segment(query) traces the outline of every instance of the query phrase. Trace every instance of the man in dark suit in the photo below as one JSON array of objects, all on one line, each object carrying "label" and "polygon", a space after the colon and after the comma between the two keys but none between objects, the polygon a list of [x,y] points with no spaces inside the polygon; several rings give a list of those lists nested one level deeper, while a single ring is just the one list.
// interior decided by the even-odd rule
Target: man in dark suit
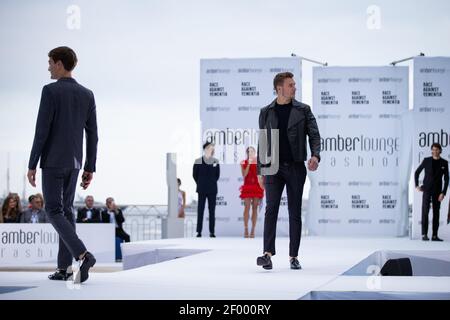
[{"label": "man in dark suit", "polygon": [[77,212],[77,217],[76,222],[79,223],[97,223],[101,222],[101,216],[100,211],[99,209],[94,207],[94,200],[93,196],[90,195],[85,198],[85,204],[86,204],[84,208],[79,208]]},{"label": "man in dark suit", "polygon": [[[428,217],[430,209],[430,201],[432,204],[433,211],[432,236],[432,241],[444,241],[438,237],[440,206],[441,202],[443,201],[447,191],[449,182],[449,174],[448,161],[440,157],[442,150],[440,143],[433,143],[431,148],[432,152],[432,157],[425,158],[415,172],[415,184],[416,188],[419,192],[423,192],[422,207],[422,240],[428,241],[428,227],[429,221]],[[419,186],[419,178],[420,174],[425,168],[425,175],[422,186]],[[442,182],[442,178],[444,178],[444,186]]]},{"label": "man in dark suit", "polygon": [[197,186],[196,191],[198,194],[198,211],[197,224],[197,237],[201,237],[203,224],[203,218],[206,200],[208,200],[209,220],[209,225],[210,237],[215,238],[215,215],[216,197],[218,192],[217,183],[220,176],[220,168],[218,159],[214,158],[214,143],[206,142],[203,146],[204,156],[196,160],[193,167],[193,177]]},{"label": "man in dark suit", "polygon": [[83,149],[83,130],[86,134],[86,160],[82,177],[82,186],[85,190],[92,181],[95,170],[98,138],[97,131],[96,108],[93,92],[79,84],[72,77],[71,72],[77,64],[77,58],[75,52],[67,47],[58,47],[49,52],[49,69],[52,79],[58,80],[43,87],[37,120],[34,140],[29,162],[28,180],[32,186],[36,187],[36,169],[39,159],[42,170],[42,187],[46,203],[45,208],[50,222],[59,234],[58,268],[55,273],[48,277],[52,280],[66,280],[72,276],[70,268],[74,257],[80,264],[79,272],[73,278],[74,282],[79,283],[86,281],[89,275],[89,269],[95,264],[96,260],[76,234],[73,212],[73,203],[78,175],[82,165]]},{"label": "man in dark suit", "polygon": [[[295,100],[296,87],[292,72],[285,72],[275,75],[273,86],[277,93],[277,98],[269,105],[261,109],[259,119],[260,137],[258,147],[259,148],[257,165],[260,184],[266,191],[266,209],[264,223],[264,255],[257,258],[257,264],[267,270],[272,269],[271,256],[275,255],[275,248],[276,228],[281,197],[285,184],[287,189],[289,220],[289,233],[290,241],[289,248],[290,268],[297,270],[302,269],[297,257],[300,244],[302,227],[301,214],[303,188],[307,174],[304,162],[307,158],[306,137],[308,137],[312,156],[308,162],[308,169],[312,171],[317,170],[320,159],[320,136],[317,124],[309,106]],[[272,129],[276,129],[272,135]],[[264,186],[262,176],[264,176]],[[262,139],[263,135],[266,139]]]}]

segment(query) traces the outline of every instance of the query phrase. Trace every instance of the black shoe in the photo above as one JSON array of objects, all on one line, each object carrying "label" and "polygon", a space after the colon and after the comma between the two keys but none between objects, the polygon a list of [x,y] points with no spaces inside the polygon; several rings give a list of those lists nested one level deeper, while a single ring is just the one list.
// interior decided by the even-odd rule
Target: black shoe
[{"label": "black shoe", "polygon": [[212,238],[216,238],[215,234],[210,234],[211,239]]},{"label": "black shoe", "polygon": [[197,233],[196,237],[198,238],[202,237],[201,233]]},{"label": "black shoe", "polygon": [[427,235],[423,235],[422,238],[423,241],[429,241],[430,240]]},{"label": "black shoe", "polygon": [[80,284],[84,282],[88,279],[89,275],[89,269],[95,265],[96,261],[95,257],[89,252],[87,252],[82,260],[80,268],[78,274]]},{"label": "black shoe", "polygon": [[444,241],[437,236],[433,236],[432,239],[432,241],[436,241],[441,242]]},{"label": "black shoe", "polygon": [[294,270],[298,270],[302,269],[302,268],[297,258],[292,258],[290,261],[290,268]]},{"label": "black shoe", "polygon": [[48,276],[49,279],[52,280],[66,281],[67,280],[71,277],[72,277],[73,273],[72,272],[68,273],[66,270],[58,269],[54,272],[54,273]]},{"label": "black shoe", "polygon": [[272,263],[271,258],[268,254],[266,254],[262,256],[257,258],[257,265],[262,267],[267,270],[271,270],[273,267]]}]

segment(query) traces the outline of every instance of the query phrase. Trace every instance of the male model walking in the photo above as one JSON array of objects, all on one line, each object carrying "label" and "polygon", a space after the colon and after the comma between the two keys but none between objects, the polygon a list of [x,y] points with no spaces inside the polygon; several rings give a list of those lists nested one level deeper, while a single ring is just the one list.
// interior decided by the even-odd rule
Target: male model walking
[{"label": "male model walking", "polygon": [[42,170],[42,186],[45,202],[45,208],[50,222],[59,234],[59,247],[56,272],[48,277],[52,280],[68,280],[72,275],[69,269],[74,258],[81,263],[77,276],[73,280],[80,283],[87,280],[89,269],[95,264],[96,260],[76,234],[73,212],[73,204],[79,171],[82,167],[83,147],[83,130],[86,134],[86,160],[84,167],[82,187],[86,189],[92,181],[95,170],[98,138],[97,133],[96,107],[93,92],[80,85],[72,77],[71,73],[77,63],[76,53],[68,47],[58,47],[49,52],[49,70],[52,78],[58,80],[43,87],[37,120],[34,140],[29,161],[28,180],[32,186],[36,187],[36,169],[39,159]]},{"label": "male model walking", "polygon": [[[265,269],[272,269],[271,257],[276,253],[275,247],[276,229],[280,202],[285,184],[287,191],[289,218],[289,233],[290,241],[289,248],[290,268],[297,270],[302,268],[298,260],[298,253],[300,244],[302,223],[301,216],[302,197],[306,174],[306,168],[304,162],[307,156],[306,143],[306,137],[308,136],[312,156],[307,163],[309,170],[313,171],[317,170],[320,159],[320,136],[317,124],[309,106],[295,100],[296,87],[292,72],[284,72],[276,75],[274,79],[274,87],[278,97],[269,105],[261,109],[259,117],[259,129],[267,129],[267,154],[260,154],[263,141],[259,142],[258,163],[258,173],[261,186],[264,175],[264,185],[266,192],[266,207],[264,223],[264,255],[257,258],[257,264]],[[277,172],[266,173],[267,166],[276,166],[278,160],[279,166]],[[275,135],[272,142],[271,129],[278,129],[278,140]],[[272,151],[273,142],[275,146]]]}]

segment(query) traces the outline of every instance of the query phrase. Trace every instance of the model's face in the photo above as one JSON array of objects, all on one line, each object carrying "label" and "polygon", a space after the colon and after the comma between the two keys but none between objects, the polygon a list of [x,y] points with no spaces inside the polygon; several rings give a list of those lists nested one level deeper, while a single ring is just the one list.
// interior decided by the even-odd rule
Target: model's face
[{"label": "model's face", "polygon": [[85,201],[86,205],[88,208],[92,208],[94,204],[94,200],[93,197],[87,197]]},{"label": "model's face", "polygon": [[432,150],[432,156],[435,157],[435,158],[440,156],[441,152],[439,148],[435,147],[433,147]]},{"label": "model's face", "polygon": [[210,146],[206,147],[205,151],[205,155],[208,157],[212,157],[214,154],[215,149],[213,145],[208,145]]},{"label": "model's face", "polygon": [[51,79],[59,79],[61,76],[63,68],[61,61],[59,61],[55,63],[53,59],[51,58],[50,57],[48,61],[49,65],[48,70],[49,71],[51,75]]},{"label": "model's face", "polygon": [[293,78],[285,78],[282,85],[277,87],[278,91],[278,95],[283,97],[287,99],[291,99],[295,98],[296,88],[296,84]]}]

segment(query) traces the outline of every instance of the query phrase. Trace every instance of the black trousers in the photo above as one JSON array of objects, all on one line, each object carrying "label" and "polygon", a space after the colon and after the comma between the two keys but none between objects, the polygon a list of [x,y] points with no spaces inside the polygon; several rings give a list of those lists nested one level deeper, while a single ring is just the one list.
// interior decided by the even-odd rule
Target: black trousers
[{"label": "black trousers", "polygon": [[197,229],[197,233],[201,233],[202,232],[203,224],[203,219],[206,200],[208,200],[209,220],[209,228],[210,234],[214,234],[215,232],[215,217],[216,197],[216,193],[212,194],[200,193],[198,193],[198,204]]},{"label": "black trousers", "polygon": [[422,210],[422,235],[428,235],[428,230],[429,220],[430,202],[432,205],[433,212],[432,229],[432,236],[436,236],[438,235],[440,208],[441,203],[438,201],[439,193],[435,193],[428,191],[423,191]]},{"label": "black trousers", "polygon": [[123,228],[116,228],[115,231],[115,236],[120,238],[121,239],[125,242],[130,242],[130,236],[125,232]]},{"label": "black trousers", "polygon": [[274,256],[276,252],[275,247],[276,229],[278,217],[280,202],[284,187],[286,185],[287,190],[289,221],[289,235],[290,239],[289,250],[289,255],[297,258],[300,244],[302,225],[301,215],[302,199],[303,190],[306,177],[306,168],[304,162],[297,162],[295,163],[281,163],[278,171],[275,175],[269,176],[265,176],[266,206],[264,225],[264,252],[269,252]]},{"label": "black trousers", "polygon": [[58,269],[66,269],[71,265],[74,257],[77,261],[79,256],[85,252],[86,248],[83,243],[76,234],[73,210],[73,205],[79,169],[50,168],[46,168],[42,170],[42,184],[43,194],[45,201],[45,208],[49,221],[58,233],[59,237],[59,247],[57,261],[57,265]]}]

